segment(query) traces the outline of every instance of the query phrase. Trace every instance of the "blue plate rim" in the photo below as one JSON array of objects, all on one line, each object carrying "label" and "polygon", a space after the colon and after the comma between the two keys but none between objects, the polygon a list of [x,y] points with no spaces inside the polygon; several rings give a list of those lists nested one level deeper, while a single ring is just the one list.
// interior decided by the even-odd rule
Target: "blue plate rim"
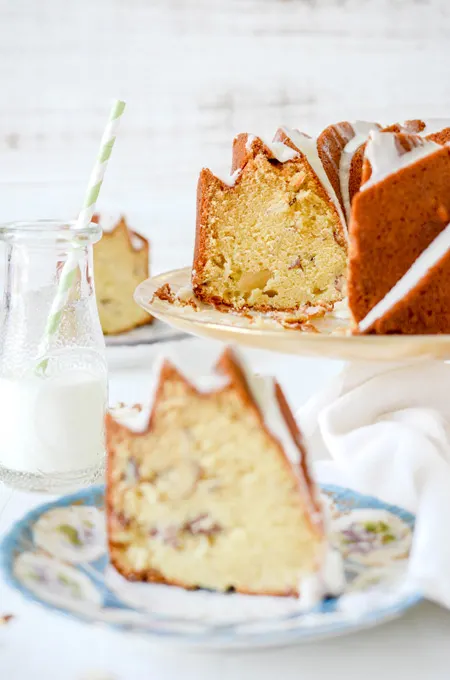
[{"label": "blue plate rim", "polygon": [[[6,584],[21,595],[23,599],[50,612],[62,615],[81,624],[104,628],[117,632],[122,632],[147,639],[156,638],[160,641],[164,641],[196,647],[202,646],[211,648],[249,646],[279,646],[312,641],[330,637],[335,637],[360,631],[397,618],[424,599],[420,592],[413,592],[391,605],[366,613],[360,620],[336,621],[309,628],[296,628],[263,632],[245,632],[233,633],[229,630],[230,626],[219,627],[215,634],[211,628],[201,633],[194,633],[155,629],[145,631],[126,624],[111,623],[97,620],[81,613],[76,613],[41,600],[36,596],[13,575],[13,560],[18,540],[22,532],[38,519],[41,515],[55,507],[66,506],[85,498],[86,494],[104,496],[104,484],[78,490],[42,504],[29,511],[19,520],[15,522],[0,542],[0,571]],[[332,484],[319,484],[319,490],[324,493],[338,496],[351,494],[354,498],[392,513],[412,526],[415,522],[415,516],[400,506],[387,503],[374,496],[362,493],[350,488]],[[282,621],[286,616],[270,620]]]}]

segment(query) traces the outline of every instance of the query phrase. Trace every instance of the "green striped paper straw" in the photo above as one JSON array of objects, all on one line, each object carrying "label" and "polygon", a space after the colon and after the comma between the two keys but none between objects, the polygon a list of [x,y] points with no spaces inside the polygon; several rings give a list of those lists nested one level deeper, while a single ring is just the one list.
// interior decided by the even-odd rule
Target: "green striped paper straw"
[{"label": "green striped paper straw", "polygon": [[[124,101],[116,100],[113,104],[106,127],[104,131],[96,161],[93,168],[87,190],[83,206],[76,222],[75,229],[83,229],[89,225],[95,212],[97,199],[100,191],[107,166],[115,142],[120,120],[126,105]],[[76,278],[79,259],[79,246],[74,244],[61,271],[58,290],[50,310],[40,348],[40,354],[44,353],[50,344],[52,337],[57,333],[65,307]],[[39,364],[38,369],[45,370],[49,360],[45,360]]]}]

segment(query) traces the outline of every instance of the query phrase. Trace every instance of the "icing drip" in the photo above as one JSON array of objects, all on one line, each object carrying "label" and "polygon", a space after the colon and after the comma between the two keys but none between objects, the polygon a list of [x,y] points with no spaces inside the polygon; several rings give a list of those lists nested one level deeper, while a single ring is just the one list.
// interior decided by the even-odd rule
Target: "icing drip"
[{"label": "icing drip", "polygon": [[352,124],[354,135],[347,143],[343,150],[340,158],[339,171],[340,188],[344,206],[344,211],[348,222],[350,220],[351,208],[349,186],[351,162],[356,151],[367,139],[371,131],[377,129],[377,124],[372,122],[356,121]]},{"label": "icing drip", "polygon": [[215,176],[219,179],[225,184],[230,187],[233,187],[237,179],[241,172],[241,169],[238,168],[238,169],[234,171],[231,175],[220,175],[216,174]]},{"label": "icing drip", "polygon": [[246,151],[250,151],[253,143],[256,139],[256,136],[251,134],[248,134],[247,139],[245,146]]},{"label": "icing drip", "polygon": [[99,223],[102,229],[103,233],[109,233],[113,232],[120,222],[120,215],[102,214],[99,218]]},{"label": "icing drip", "polygon": [[130,238],[132,246],[135,251],[139,251],[143,249],[145,245],[145,243],[144,239],[134,232],[130,232]]},{"label": "icing drip", "polygon": [[433,267],[443,258],[450,248],[450,223],[420,255],[410,268],[387,294],[385,297],[376,304],[359,324],[359,330],[364,331],[368,329],[378,320],[382,317],[417,286],[420,281],[428,272]]},{"label": "icing drip", "polygon": [[281,142],[275,141],[270,143],[264,142],[269,149],[270,149],[274,156],[279,162],[283,163],[299,156],[298,152],[290,147]]},{"label": "icing drip", "polygon": [[180,288],[176,296],[179,300],[184,301],[191,299],[194,295],[193,289],[191,284],[187,284],[187,285]]},{"label": "icing drip", "polygon": [[345,577],[343,560],[340,552],[330,546],[327,539],[323,545],[324,555],[320,570],[312,574],[309,574],[300,580],[299,589],[300,594],[299,603],[300,610],[305,612],[312,609],[323,600],[325,596],[338,596],[345,590]]},{"label": "icing drip", "polygon": [[244,368],[246,380],[254,397],[259,410],[262,415],[265,425],[274,438],[279,442],[290,462],[296,465],[301,462],[301,453],[297,443],[291,432],[281,411],[275,391],[275,380],[271,377],[254,376],[245,368],[241,361],[241,368]]},{"label": "icing drip", "polygon": [[[268,141],[260,137],[261,140],[279,162],[283,163],[298,157],[298,152],[280,141]],[[253,144],[257,137],[253,135],[248,135],[247,141],[245,147],[247,151],[250,151]]]},{"label": "icing drip", "polygon": [[342,224],[345,234],[347,234],[347,227],[345,218],[339,201],[332,185],[326,173],[318,153],[317,146],[317,140],[306,135],[296,130],[281,128],[284,133],[305,157],[309,164],[321,183],[334,205]]},{"label": "icing drip", "polygon": [[408,152],[401,154],[397,146],[395,133],[377,132],[372,131],[369,136],[369,140],[366,147],[365,156],[371,164],[372,172],[370,179],[361,187],[362,191],[379,182],[388,176],[426,156],[432,153],[441,147],[437,144],[431,141],[425,141]]},{"label": "icing drip", "polygon": [[[276,441],[278,441],[297,479],[305,505],[312,522],[320,524],[322,520],[323,512],[318,512],[317,508],[320,504],[314,484],[309,487],[302,470],[302,456],[299,443],[291,431],[281,410],[276,393],[276,380],[271,377],[256,376],[247,368],[242,356],[238,355],[240,366],[244,373],[247,384],[254,398],[263,419],[266,428]],[[308,467],[308,459],[303,463]]]}]

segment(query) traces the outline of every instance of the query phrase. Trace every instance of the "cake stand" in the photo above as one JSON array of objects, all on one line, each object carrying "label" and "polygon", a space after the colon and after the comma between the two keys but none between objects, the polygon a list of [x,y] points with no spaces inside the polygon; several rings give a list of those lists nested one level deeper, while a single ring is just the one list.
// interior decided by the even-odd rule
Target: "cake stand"
[{"label": "cake stand", "polygon": [[261,350],[266,350],[296,355],[345,360],[358,363],[359,369],[362,362],[401,362],[413,359],[431,359],[444,361],[450,359],[450,335],[403,335],[364,335],[349,335],[350,322],[348,315],[332,313],[322,319],[311,321],[318,332],[283,327],[278,321],[262,316],[250,318],[231,313],[221,312],[208,305],[197,303],[196,308],[186,304],[175,304],[154,297],[155,290],[168,283],[175,296],[182,290],[181,297],[188,300],[191,268],[182,268],[150,278],[138,286],[135,295],[136,302],[157,318],[178,329],[194,335]]}]

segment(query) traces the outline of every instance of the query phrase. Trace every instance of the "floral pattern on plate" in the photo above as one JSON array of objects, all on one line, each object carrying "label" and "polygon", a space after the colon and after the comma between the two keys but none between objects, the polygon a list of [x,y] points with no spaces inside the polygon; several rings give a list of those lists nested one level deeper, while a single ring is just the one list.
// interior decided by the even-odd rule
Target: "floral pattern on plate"
[{"label": "floral pattern on plate", "polygon": [[331,524],[331,541],[342,553],[346,560],[369,566],[384,566],[392,563],[396,560],[406,559],[409,555],[412,538],[412,531],[408,524],[395,514],[385,509],[374,510],[368,509],[358,509],[338,518]]},{"label": "floral pattern on plate", "polygon": [[105,520],[104,513],[96,507],[72,506],[70,507],[58,507],[43,513],[33,527],[33,537],[35,545],[56,557],[74,564],[94,561],[106,552]]},{"label": "floral pattern on plate", "polygon": [[292,644],[326,636],[334,636],[371,626],[398,615],[421,599],[420,594],[406,586],[407,559],[414,522],[413,516],[400,509],[340,487],[324,486],[321,490],[333,542],[343,555],[347,585],[345,592],[338,598],[329,598],[309,612],[300,611],[297,599],[223,594],[204,591],[188,591],[167,585],[130,583],[117,574],[108,561],[104,521],[102,488],[87,489],[36,509],[15,525],[0,547],[1,565],[7,581],[29,599],[86,622],[106,624],[111,627],[174,643],[203,648],[250,648]]},{"label": "floral pattern on plate", "polygon": [[100,606],[101,600],[100,594],[90,578],[81,571],[58,560],[44,554],[29,552],[24,552],[18,556],[14,563],[14,573],[17,579],[22,583],[40,599],[60,607],[66,607],[74,611],[82,609],[87,605],[94,607]]}]

